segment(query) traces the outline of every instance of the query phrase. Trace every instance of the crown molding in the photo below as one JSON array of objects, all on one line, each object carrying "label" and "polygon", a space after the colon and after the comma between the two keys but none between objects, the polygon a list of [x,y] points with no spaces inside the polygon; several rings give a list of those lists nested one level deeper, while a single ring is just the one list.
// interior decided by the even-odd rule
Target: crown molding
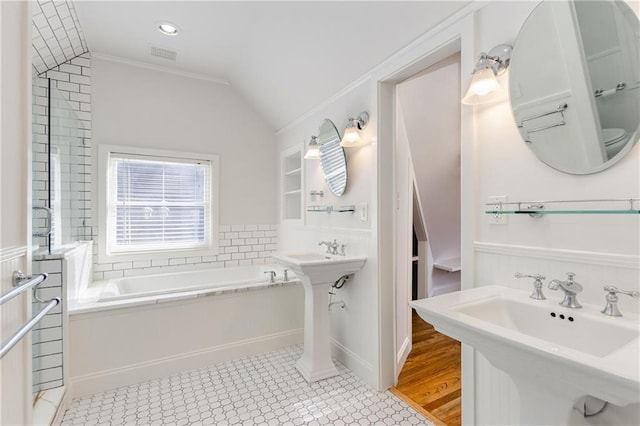
[{"label": "crown molding", "polygon": [[98,52],[91,52],[92,58],[123,64],[131,66],[180,76],[188,78],[195,79],[226,86],[231,86],[231,84],[226,80],[202,74],[169,68],[163,66],[110,55]]}]

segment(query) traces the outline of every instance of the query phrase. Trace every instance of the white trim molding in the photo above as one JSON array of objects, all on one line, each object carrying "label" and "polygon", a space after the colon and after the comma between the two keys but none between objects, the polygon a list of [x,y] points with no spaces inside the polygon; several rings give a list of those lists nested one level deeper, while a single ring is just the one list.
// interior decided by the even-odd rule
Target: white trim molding
[{"label": "white trim molding", "polygon": [[200,80],[227,86],[232,86],[227,80],[210,76],[208,75],[195,73],[166,67],[159,65],[147,63],[106,54],[98,52],[91,51],[92,58],[102,60],[118,63],[135,67],[172,74],[183,77]]},{"label": "white trim molding", "polygon": [[375,383],[375,379],[376,373],[373,368],[372,364],[336,340],[331,337],[331,348],[332,356],[348,368],[354,373],[365,380],[369,383]]},{"label": "white trim molding", "polygon": [[0,263],[2,263],[10,261],[26,255],[28,250],[27,246],[15,246],[13,247],[4,248],[0,249]]},{"label": "white trim molding", "polygon": [[283,347],[300,344],[303,340],[303,329],[296,329],[279,333],[239,341],[157,359],[146,361],[82,376],[71,377],[71,390],[73,399],[79,397],[107,390],[142,382],[167,375],[187,370],[206,367],[218,363],[245,356],[279,349]]},{"label": "white trim molding", "polygon": [[474,242],[474,251],[477,253],[483,253],[496,254],[517,257],[521,257],[586,264],[621,268],[640,269],[640,256],[636,255],[630,255],[606,253],[561,249],[556,249],[543,247],[525,246],[480,242]]}]

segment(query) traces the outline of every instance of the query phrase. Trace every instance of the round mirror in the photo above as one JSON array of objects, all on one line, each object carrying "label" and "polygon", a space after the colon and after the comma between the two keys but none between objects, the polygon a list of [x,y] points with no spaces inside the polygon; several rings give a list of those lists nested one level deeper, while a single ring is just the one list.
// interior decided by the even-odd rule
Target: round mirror
[{"label": "round mirror", "polygon": [[631,8],[623,1],[567,1],[545,0],[536,7],[523,25],[514,47],[510,67],[510,98],[515,121],[523,139],[539,159],[555,169],[572,174],[585,174],[598,172],[609,167],[624,157],[638,140],[640,119],[640,22]]},{"label": "round mirror", "polygon": [[343,148],[340,144],[341,139],[337,129],[331,120],[325,119],[320,126],[317,144],[320,152],[320,162],[322,171],[326,182],[331,192],[336,196],[341,196],[345,191],[347,183],[347,167],[345,153]]}]

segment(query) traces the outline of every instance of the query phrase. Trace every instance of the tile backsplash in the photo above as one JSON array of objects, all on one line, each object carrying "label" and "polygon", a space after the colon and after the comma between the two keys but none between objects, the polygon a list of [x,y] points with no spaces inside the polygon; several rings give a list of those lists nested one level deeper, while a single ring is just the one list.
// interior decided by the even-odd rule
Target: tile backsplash
[{"label": "tile backsplash", "polygon": [[[276,250],[277,240],[276,224],[258,224],[236,225],[220,225],[219,230],[219,255],[208,256],[179,257],[157,260],[132,261],[108,263],[98,263],[98,255],[94,254],[94,269],[93,277],[94,281],[140,275],[146,275],[177,272],[197,269],[233,267],[255,265],[268,263],[272,253]],[[94,253],[97,253],[98,248],[94,246]]]}]

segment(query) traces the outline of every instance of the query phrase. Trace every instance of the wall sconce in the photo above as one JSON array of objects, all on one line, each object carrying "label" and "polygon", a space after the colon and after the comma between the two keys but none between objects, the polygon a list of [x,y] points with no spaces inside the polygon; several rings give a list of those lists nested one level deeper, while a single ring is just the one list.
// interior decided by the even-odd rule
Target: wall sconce
[{"label": "wall sconce", "polygon": [[468,91],[461,101],[464,105],[475,105],[489,102],[496,99],[496,94],[498,94],[500,89],[496,76],[504,73],[509,66],[512,46],[506,44],[502,44],[493,48],[489,53],[482,52],[479,56],[478,61],[472,73],[472,79]]},{"label": "wall sconce", "polygon": [[311,136],[311,138],[307,148],[306,154],[304,155],[304,159],[306,160],[319,159],[320,157],[320,153],[317,141],[319,137],[315,136]]},{"label": "wall sconce", "polygon": [[366,112],[361,112],[357,118],[349,118],[349,123],[345,129],[340,145],[343,147],[354,147],[359,146],[364,144],[360,135],[359,131],[364,129],[367,125],[369,120],[369,114]]}]

